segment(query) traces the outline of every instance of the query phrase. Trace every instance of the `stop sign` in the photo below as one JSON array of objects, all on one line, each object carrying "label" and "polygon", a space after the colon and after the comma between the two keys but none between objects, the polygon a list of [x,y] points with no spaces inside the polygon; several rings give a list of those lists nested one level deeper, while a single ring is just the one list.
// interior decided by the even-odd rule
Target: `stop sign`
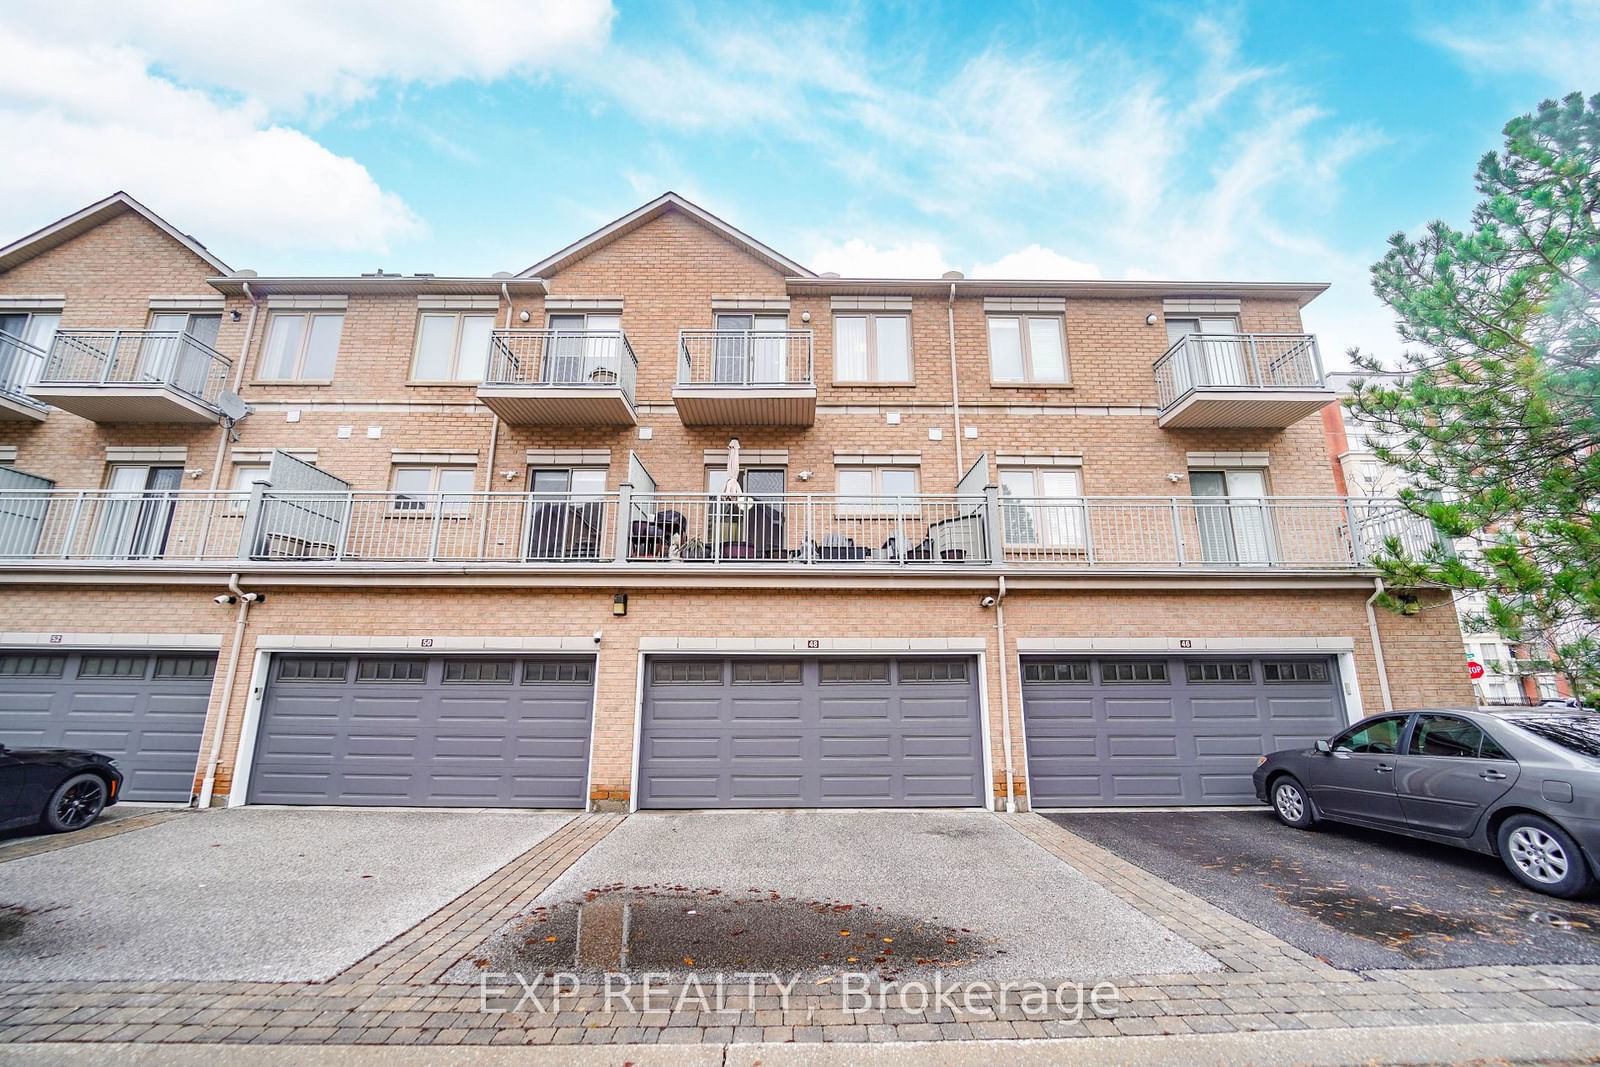
[{"label": "stop sign", "polygon": [[1468,661],[1467,666],[1469,677],[1474,680],[1482,678],[1485,672],[1483,665],[1476,661]]}]

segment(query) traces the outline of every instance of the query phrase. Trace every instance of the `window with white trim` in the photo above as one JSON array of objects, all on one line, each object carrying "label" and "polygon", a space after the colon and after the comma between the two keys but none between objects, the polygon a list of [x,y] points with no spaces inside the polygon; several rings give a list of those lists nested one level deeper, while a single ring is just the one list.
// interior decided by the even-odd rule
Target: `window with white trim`
[{"label": "window with white trim", "polygon": [[1058,315],[989,315],[987,321],[991,364],[991,378],[994,383],[1060,385],[1069,381],[1062,316]]},{"label": "window with white trim", "polygon": [[276,311],[269,314],[264,346],[258,363],[257,378],[268,381],[326,381],[332,379],[342,332],[344,312],[298,312]]},{"label": "window with white trim", "polygon": [[836,383],[911,383],[909,313],[868,313],[834,314],[834,379]]},{"label": "window with white trim", "polygon": [[918,504],[918,469],[914,467],[894,467],[853,466],[839,468],[836,475],[838,513],[863,515],[896,512],[897,508],[911,515]]},{"label": "window with white trim", "polygon": [[487,374],[492,333],[495,321],[495,315],[452,312],[423,312],[419,317],[411,380],[423,382],[482,382]]},{"label": "window with white trim", "polygon": [[392,510],[396,512],[419,513],[431,512],[437,500],[444,515],[467,515],[472,507],[471,493],[474,489],[476,476],[475,468],[464,466],[397,466],[393,469],[391,486],[394,496]]},{"label": "window with white trim", "polygon": [[1008,546],[1081,549],[1085,543],[1085,509],[1082,497],[1080,469],[1072,467],[1045,467],[1041,468],[1001,468],[998,483],[1005,540]]},{"label": "window with white trim", "polygon": [[245,514],[255,485],[268,485],[269,465],[262,463],[236,463],[233,467],[230,492],[225,513],[236,515]]}]

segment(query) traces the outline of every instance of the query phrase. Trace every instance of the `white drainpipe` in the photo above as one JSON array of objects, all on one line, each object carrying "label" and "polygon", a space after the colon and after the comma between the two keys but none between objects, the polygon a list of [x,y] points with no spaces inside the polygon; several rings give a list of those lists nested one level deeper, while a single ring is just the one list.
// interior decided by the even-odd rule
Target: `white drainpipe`
[{"label": "white drainpipe", "polygon": [[1007,652],[1003,601],[1006,595],[1005,576],[998,577],[998,591],[995,604],[997,633],[999,648],[999,669],[1002,710],[1002,740],[1004,756],[1005,796],[1005,812],[1016,813],[1010,715],[1008,689],[1009,657]]},{"label": "white drainpipe", "polygon": [[203,810],[210,806],[224,738],[224,734],[246,627],[249,607],[259,598],[254,594],[246,595],[238,585],[239,573],[232,573],[228,581],[228,589],[238,603],[233,641],[225,674],[221,701],[211,740],[205,774],[196,807]]},{"label": "white drainpipe", "polygon": [[[235,393],[239,391],[246,361],[253,338],[259,306],[259,302],[250,289],[248,282],[244,282],[243,287],[245,295],[251,302],[250,312],[246,327],[246,331],[235,370],[232,388]],[[215,492],[219,487],[225,453],[232,429],[231,424],[223,420],[212,472],[210,489]]]},{"label": "white drainpipe", "polygon": [[1366,611],[1369,627],[1370,638],[1377,667],[1383,710],[1388,712],[1393,710],[1393,706],[1382,645],[1374,605],[1377,598],[1383,594],[1385,588],[1382,578],[1374,578],[1374,593],[1366,601]]},{"label": "white drainpipe", "polygon": [[957,369],[958,365],[955,334],[954,305],[956,294],[956,284],[951,282],[947,313],[949,348],[952,388],[952,408],[954,428],[956,468],[956,479],[961,479],[966,473],[963,461],[963,429],[961,418]]}]

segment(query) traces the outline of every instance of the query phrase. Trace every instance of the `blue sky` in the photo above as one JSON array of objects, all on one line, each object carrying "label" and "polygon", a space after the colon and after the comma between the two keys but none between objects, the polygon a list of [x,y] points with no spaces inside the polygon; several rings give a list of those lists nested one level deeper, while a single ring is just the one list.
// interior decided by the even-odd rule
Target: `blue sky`
[{"label": "blue sky", "polygon": [[0,231],[13,236],[123,187],[236,265],[270,273],[349,273],[377,269],[467,274],[519,269],[666,189],[674,189],[812,268],[864,274],[936,274],[1330,280],[1336,288],[1307,311],[1333,363],[1348,344],[1393,352],[1387,316],[1367,290],[1366,270],[1390,233],[1441,216],[1460,222],[1473,201],[1471,170],[1507,118],[1572,89],[1600,92],[1600,0],[1525,0],[1472,6],[1410,2],[1314,4],[653,4],[471,0],[435,5],[394,0],[86,3],[14,4],[0,32],[12,61],[0,74],[0,115],[31,163],[0,176]]}]

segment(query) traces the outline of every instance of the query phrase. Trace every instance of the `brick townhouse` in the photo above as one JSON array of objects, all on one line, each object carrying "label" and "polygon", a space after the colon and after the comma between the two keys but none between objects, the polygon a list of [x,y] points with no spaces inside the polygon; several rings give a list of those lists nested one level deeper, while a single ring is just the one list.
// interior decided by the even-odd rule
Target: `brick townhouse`
[{"label": "brick townhouse", "polygon": [[1451,604],[1423,594],[1410,615],[1374,611],[1370,553],[1385,533],[1429,537],[1390,503],[1338,497],[1318,413],[1333,397],[1299,313],[1321,284],[846,278],[813,272],[671,192],[514,274],[281,277],[230,268],[194,239],[120,192],[0,250],[0,741],[91,747],[117,755],[133,798],[175,802],[616,808],[1145,805],[1244,801],[1257,756],[1385,708],[1471,701]]}]

